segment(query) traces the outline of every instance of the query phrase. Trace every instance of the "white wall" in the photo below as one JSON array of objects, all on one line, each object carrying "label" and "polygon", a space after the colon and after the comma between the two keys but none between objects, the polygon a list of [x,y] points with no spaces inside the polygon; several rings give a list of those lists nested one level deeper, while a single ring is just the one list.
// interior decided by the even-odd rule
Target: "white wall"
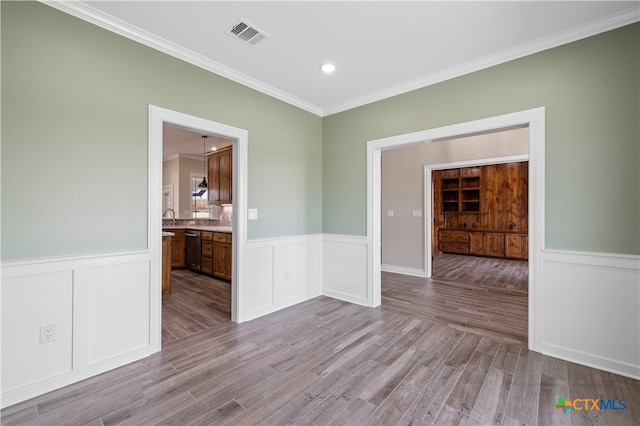
[{"label": "white wall", "polygon": [[204,160],[197,159],[190,156],[184,156],[180,155],[163,161],[162,175],[163,173],[163,185],[174,184],[174,196],[175,202],[174,209],[176,214],[176,218],[190,218],[191,204],[192,200],[191,191],[191,174],[196,174],[201,176],[205,170],[203,168],[205,164]]},{"label": "white wall", "polygon": [[[382,209],[381,227],[382,237],[382,258],[383,270],[411,273],[418,276],[425,270],[424,235],[424,165],[430,165],[497,157],[504,157],[528,153],[529,132],[528,128],[520,128],[506,131],[441,141],[382,151],[382,177],[381,181]],[[412,217],[412,210],[420,210],[421,217]],[[393,216],[387,216],[387,210],[393,210]]]}]

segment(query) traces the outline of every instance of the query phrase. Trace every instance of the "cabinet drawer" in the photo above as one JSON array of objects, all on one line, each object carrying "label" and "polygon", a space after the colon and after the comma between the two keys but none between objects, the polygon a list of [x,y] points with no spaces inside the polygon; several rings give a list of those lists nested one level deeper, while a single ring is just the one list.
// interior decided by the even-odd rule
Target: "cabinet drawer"
[{"label": "cabinet drawer", "polygon": [[202,256],[212,256],[213,254],[213,243],[210,241],[203,241],[202,244]]},{"label": "cabinet drawer", "polygon": [[213,241],[218,242],[227,243],[231,243],[232,239],[232,234],[224,233],[214,233],[213,236]]},{"label": "cabinet drawer", "polygon": [[201,239],[204,240],[209,240],[209,241],[213,239],[213,232],[207,231],[202,231],[201,235]]},{"label": "cabinet drawer", "polygon": [[201,273],[202,272],[211,275],[213,274],[213,258],[211,257],[202,257]]},{"label": "cabinet drawer", "polygon": [[464,231],[452,231],[440,230],[439,241],[455,242],[466,243],[468,242],[468,232]]},{"label": "cabinet drawer", "polygon": [[468,254],[468,244],[464,243],[450,242],[439,242],[439,249],[444,252],[463,254]]}]

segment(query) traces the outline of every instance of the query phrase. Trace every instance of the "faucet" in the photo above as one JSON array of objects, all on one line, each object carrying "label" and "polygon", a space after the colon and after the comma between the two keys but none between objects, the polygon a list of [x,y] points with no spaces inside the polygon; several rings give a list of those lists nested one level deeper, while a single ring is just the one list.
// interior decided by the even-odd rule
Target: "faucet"
[{"label": "faucet", "polygon": [[175,212],[173,209],[169,208],[164,211],[162,216],[165,217],[166,217],[168,212],[171,212],[172,214],[172,225],[174,226],[176,225]]}]

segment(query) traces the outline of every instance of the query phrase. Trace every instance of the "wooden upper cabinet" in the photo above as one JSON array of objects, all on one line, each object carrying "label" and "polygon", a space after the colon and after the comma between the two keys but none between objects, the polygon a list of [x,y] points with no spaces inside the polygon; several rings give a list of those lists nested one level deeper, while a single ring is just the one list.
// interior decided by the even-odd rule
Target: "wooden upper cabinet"
[{"label": "wooden upper cabinet", "polygon": [[209,201],[215,201],[226,204],[232,204],[232,147],[227,147],[207,154],[208,164],[208,186]]}]

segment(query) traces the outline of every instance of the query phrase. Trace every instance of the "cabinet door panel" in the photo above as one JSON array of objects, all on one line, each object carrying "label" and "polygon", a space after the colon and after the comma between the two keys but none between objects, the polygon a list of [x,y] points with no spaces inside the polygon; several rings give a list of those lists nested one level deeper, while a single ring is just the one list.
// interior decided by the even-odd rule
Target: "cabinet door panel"
[{"label": "cabinet door panel", "polygon": [[485,233],[483,236],[483,244],[484,254],[488,256],[499,257],[504,257],[504,233]]},{"label": "cabinet door panel", "polygon": [[223,154],[219,157],[219,200],[222,202],[231,202],[231,155],[230,151]]},{"label": "cabinet door panel", "polygon": [[469,254],[474,255],[484,255],[483,244],[483,233],[479,232],[469,232]]},{"label": "cabinet door panel", "polygon": [[209,201],[220,201],[220,185],[219,181],[220,159],[218,156],[212,155],[208,155],[208,196]]}]

